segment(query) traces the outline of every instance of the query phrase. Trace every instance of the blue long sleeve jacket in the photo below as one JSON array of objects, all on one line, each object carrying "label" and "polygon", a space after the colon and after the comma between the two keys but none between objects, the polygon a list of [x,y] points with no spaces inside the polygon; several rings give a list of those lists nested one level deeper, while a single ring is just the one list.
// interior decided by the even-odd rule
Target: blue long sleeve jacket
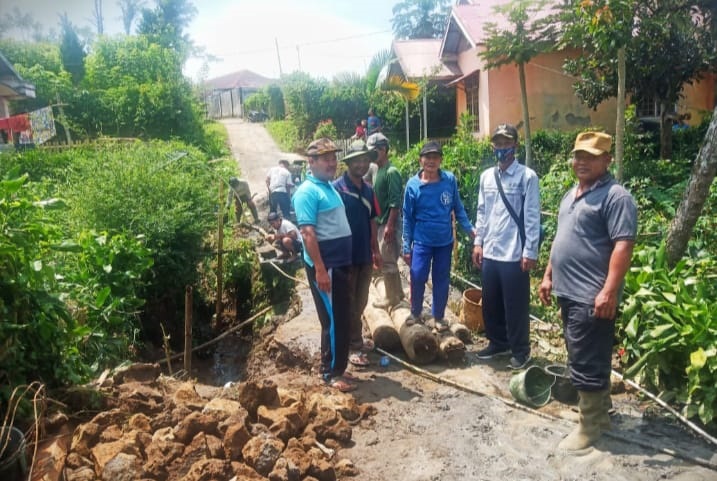
[{"label": "blue long sleeve jacket", "polygon": [[451,244],[454,240],[451,213],[455,213],[456,220],[462,228],[468,233],[474,230],[461,201],[455,176],[451,172],[440,170],[440,181],[426,183],[421,180],[422,171],[408,180],[405,190],[403,208],[403,243],[402,250],[404,254],[410,253],[414,242],[433,247],[439,247]]}]

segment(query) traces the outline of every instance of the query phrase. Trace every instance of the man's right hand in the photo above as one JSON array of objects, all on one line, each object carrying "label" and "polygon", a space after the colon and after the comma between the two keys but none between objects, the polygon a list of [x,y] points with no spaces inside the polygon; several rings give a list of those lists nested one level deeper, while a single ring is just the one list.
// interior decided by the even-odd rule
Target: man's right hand
[{"label": "man's right hand", "polygon": [[482,268],[483,252],[482,246],[474,246],[473,252],[472,255],[472,259],[473,263],[476,268],[480,269]]},{"label": "man's right hand", "polygon": [[329,293],[331,290],[331,279],[326,269],[316,269],[316,280],[319,290]]},{"label": "man's right hand", "polygon": [[392,225],[387,225],[386,229],[384,231],[384,237],[383,239],[385,243],[390,243],[388,244],[395,242],[395,229]]},{"label": "man's right hand", "polygon": [[539,297],[543,305],[547,306],[551,306],[552,302],[551,291],[552,293],[552,280],[548,277],[544,276],[541,283],[539,287]]}]

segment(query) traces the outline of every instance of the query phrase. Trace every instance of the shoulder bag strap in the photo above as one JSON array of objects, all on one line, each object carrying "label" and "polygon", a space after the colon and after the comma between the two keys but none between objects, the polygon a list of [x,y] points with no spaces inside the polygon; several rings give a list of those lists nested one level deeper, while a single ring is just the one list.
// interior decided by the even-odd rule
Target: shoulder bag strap
[{"label": "shoulder bag strap", "polygon": [[522,245],[525,245],[525,229],[523,224],[520,220],[518,216],[511,205],[508,201],[504,192],[498,171],[498,167],[494,167],[494,173],[496,184],[502,200],[512,218],[517,224]]}]

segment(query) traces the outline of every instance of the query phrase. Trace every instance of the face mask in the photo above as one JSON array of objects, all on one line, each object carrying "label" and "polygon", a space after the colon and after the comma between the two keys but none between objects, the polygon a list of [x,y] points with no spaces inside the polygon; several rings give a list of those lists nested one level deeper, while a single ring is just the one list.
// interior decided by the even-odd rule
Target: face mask
[{"label": "face mask", "polygon": [[494,149],[494,153],[497,159],[501,164],[511,159],[515,151],[515,147],[507,147],[509,148],[498,149]]}]

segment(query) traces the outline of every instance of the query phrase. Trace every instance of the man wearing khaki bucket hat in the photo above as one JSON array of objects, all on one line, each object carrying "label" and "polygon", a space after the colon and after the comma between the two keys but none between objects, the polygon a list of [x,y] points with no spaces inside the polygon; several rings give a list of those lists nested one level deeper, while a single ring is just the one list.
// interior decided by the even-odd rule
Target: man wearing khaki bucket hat
[{"label": "man wearing khaki bucket hat", "polygon": [[540,300],[546,305],[551,305],[551,293],[557,297],[564,326],[564,335],[568,352],[568,365],[571,382],[579,392],[579,426],[559,443],[559,448],[571,451],[583,450],[594,444],[603,432],[610,429],[609,419],[611,358],[617,312],[625,277],[629,267],[637,230],[637,209],[633,197],[609,174],[611,136],[601,132],[583,132],[576,137],[571,166],[579,182],[562,199],[559,209],[557,231],[552,246],[550,258],[539,289]]}]

